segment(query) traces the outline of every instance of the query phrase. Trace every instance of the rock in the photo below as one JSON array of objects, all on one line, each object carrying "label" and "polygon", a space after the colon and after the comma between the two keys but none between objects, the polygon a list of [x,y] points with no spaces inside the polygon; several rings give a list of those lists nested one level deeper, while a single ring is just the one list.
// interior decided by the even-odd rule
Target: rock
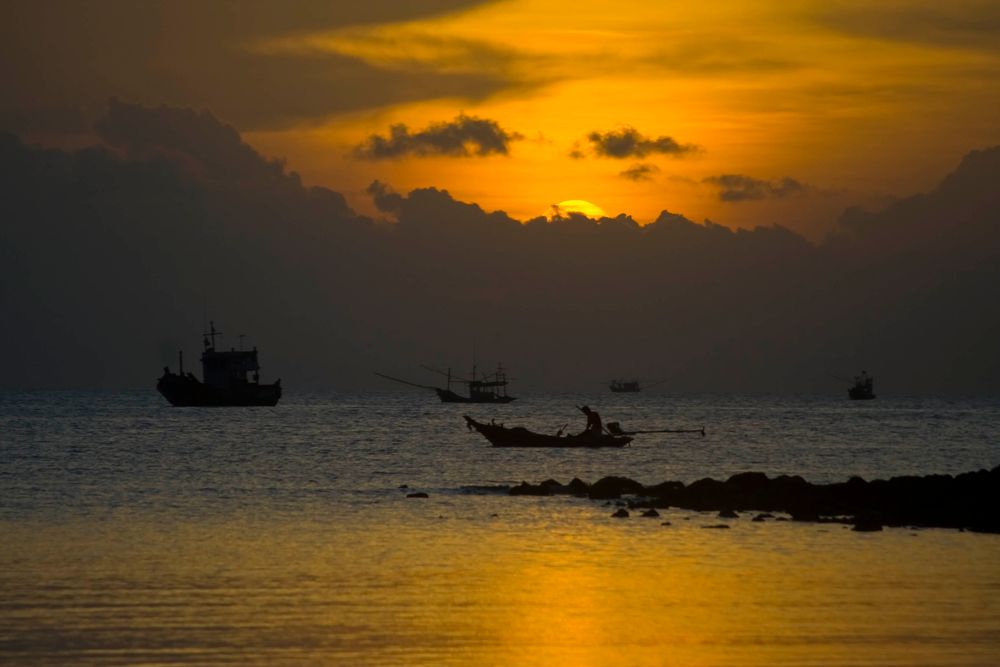
[{"label": "rock", "polygon": [[672,525],[670,521],[665,521],[660,524],[663,526],[670,526]]},{"label": "rock", "polygon": [[429,497],[427,493],[421,492],[417,492],[413,493],[410,493],[405,496],[408,498],[427,498]]},{"label": "rock", "polygon": [[755,516],[751,521],[758,522],[762,522],[768,519],[774,518],[774,515],[767,513],[760,513]]},{"label": "rock", "polygon": [[883,530],[882,516],[879,513],[871,511],[864,511],[854,516],[853,524],[853,530],[859,532],[877,532]]},{"label": "rock", "polygon": [[[1000,466],[956,475],[899,476],[886,480],[868,480],[855,476],[842,483],[813,484],[798,476],[781,475],[772,479],[759,472],[738,473],[721,482],[706,477],[686,486],[679,482],[665,482],[648,487],[626,477],[604,477],[590,486],[576,478],[565,486],[552,479],[535,486],[525,482],[507,491],[512,495],[550,495],[554,493],[568,493],[603,500],[632,496],[639,498],[628,503],[635,508],[671,507],[708,512],[723,512],[737,508],[764,513],[754,518],[755,522],[774,517],[777,521],[789,520],[784,516],[771,517],[770,512],[781,512],[797,522],[846,521],[861,530],[878,530],[876,526],[905,526],[946,527],[994,533],[1000,533],[1000,514],[995,508],[1000,507]],[[865,512],[877,514],[877,520],[865,520]],[[732,517],[727,513],[720,513],[720,517]]]},{"label": "rock", "polygon": [[621,508],[611,515],[611,517],[616,518],[629,518],[630,514],[627,509]]},{"label": "rock", "polygon": [[710,529],[728,529],[731,527],[727,524],[714,524],[710,525],[705,525],[701,528]]},{"label": "rock", "polygon": [[565,486],[556,480],[550,478],[545,480],[538,485],[549,492],[549,494],[569,493]]},{"label": "rock", "polygon": [[525,481],[523,481],[518,485],[510,488],[507,495],[518,496],[547,496],[551,495],[551,488],[543,484],[537,485],[532,485]]},{"label": "rock", "polygon": [[660,516],[659,512],[653,508],[651,508],[641,514],[642,517],[651,518],[655,518]]},{"label": "rock", "polygon": [[588,496],[592,499],[612,499],[621,497],[623,495],[643,495],[645,490],[642,484],[628,478],[623,477],[609,476],[601,479],[590,486],[588,492]]},{"label": "rock", "polygon": [[718,514],[718,518],[733,518],[731,519],[739,518],[739,516],[734,510],[730,509],[722,509]]}]

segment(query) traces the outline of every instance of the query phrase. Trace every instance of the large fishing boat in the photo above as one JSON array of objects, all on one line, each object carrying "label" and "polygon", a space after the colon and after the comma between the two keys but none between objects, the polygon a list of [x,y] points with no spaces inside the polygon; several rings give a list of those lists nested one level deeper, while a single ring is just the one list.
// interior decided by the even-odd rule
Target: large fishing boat
[{"label": "large fishing boat", "polygon": [[[424,367],[425,369],[440,374],[446,378],[446,384],[445,388],[421,384],[375,372],[380,377],[411,386],[434,391],[442,402],[451,403],[508,403],[517,399],[508,395],[506,389],[508,382],[503,366],[499,364],[495,373],[484,376],[477,376],[477,366],[473,364],[471,377],[467,379],[455,376],[451,372],[450,368],[446,371],[440,371],[435,369]],[[452,389],[452,383],[465,385],[468,393],[464,395],[458,393]]]},{"label": "large fishing boat", "polygon": [[[272,384],[260,384],[258,356],[256,347],[249,351],[239,350],[220,351],[215,348],[216,337],[222,334],[214,328],[214,321],[204,336],[201,360],[204,381],[199,381],[192,373],[184,371],[183,352],[179,352],[179,364],[178,373],[173,373],[168,367],[164,367],[164,373],[157,382],[157,390],[174,406],[275,406],[282,395],[280,379]],[[252,380],[247,377],[252,372]]]}]

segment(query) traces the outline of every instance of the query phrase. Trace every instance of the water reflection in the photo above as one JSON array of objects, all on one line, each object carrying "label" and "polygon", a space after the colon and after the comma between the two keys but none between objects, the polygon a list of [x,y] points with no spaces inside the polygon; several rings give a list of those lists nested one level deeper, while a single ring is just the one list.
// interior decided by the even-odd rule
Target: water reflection
[{"label": "water reflection", "polygon": [[1000,538],[947,531],[890,530],[871,536],[814,524],[732,522],[731,530],[703,530],[716,516],[674,511],[659,519],[610,520],[610,508],[570,499],[432,497],[423,501],[405,500],[362,511],[337,509],[303,521],[273,521],[249,513],[219,521],[169,521],[122,511],[101,519],[0,525],[8,544],[0,556],[0,657],[5,664],[254,664],[451,665],[488,664],[555,665],[991,664],[1000,654]]}]

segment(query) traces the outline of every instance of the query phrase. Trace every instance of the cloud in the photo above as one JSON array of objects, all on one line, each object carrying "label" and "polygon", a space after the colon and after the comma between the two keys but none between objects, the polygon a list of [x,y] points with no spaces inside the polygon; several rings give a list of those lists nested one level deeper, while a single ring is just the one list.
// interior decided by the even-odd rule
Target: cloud
[{"label": "cloud", "polygon": [[[315,50],[270,50],[264,47],[274,40],[357,27],[416,20],[483,4],[484,0],[431,0],[419,3],[397,0],[356,3],[298,0],[278,4],[262,0],[229,2],[104,0],[96,3],[60,3],[57,20],[52,20],[52,7],[29,0],[5,2],[3,37],[0,41],[0,83],[5,93],[0,105],[0,126],[15,130],[79,133],[93,122],[109,97],[117,96],[148,104],[168,103],[198,108],[209,108],[244,129],[274,128],[323,119],[333,114],[412,101],[445,98],[477,100],[516,85],[505,73],[483,67],[472,69],[439,68],[434,61],[403,69],[391,63],[369,62],[355,54]],[[475,51],[475,44],[466,44],[462,53]]]},{"label": "cloud", "polygon": [[825,27],[830,27],[848,34],[879,38],[888,41],[910,42],[965,50],[976,49],[995,53],[1000,50],[1000,10],[993,0],[969,0],[959,3],[943,3],[932,0],[889,0],[875,4],[863,4],[842,0],[818,4],[811,17]]},{"label": "cloud", "polygon": [[660,169],[656,165],[648,163],[637,163],[624,171],[620,172],[620,176],[633,181],[648,181],[653,179],[654,174],[659,173]]},{"label": "cloud", "polygon": [[5,364],[0,387],[136,387],[153,394],[152,379],[164,364],[176,365],[176,349],[197,350],[205,305],[223,332],[246,332],[261,351],[265,381],[281,376],[288,391],[390,389],[370,373],[377,369],[421,381],[419,363],[466,367],[472,332],[482,364],[502,360],[512,368],[512,394],[523,396],[542,391],[591,391],[607,378],[639,368],[669,379],[673,391],[816,391],[843,395],[822,371],[873,370],[887,390],[939,393],[946,384],[967,393],[1000,391],[1000,312],[995,306],[1000,274],[1000,191],[995,187],[1000,148],[971,153],[937,189],[846,220],[842,234],[817,245],[778,225],[738,231],[668,212],[642,228],[626,215],[596,219],[575,215],[521,222],[431,186],[400,194],[378,181],[368,191],[390,224],[378,224],[352,210],[334,189],[305,187],[283,164],[261,155],[211,112],[117,104],[100,126],[110,145],[62,151],[31,146],[7,132],[0,137],[0,312],[17,326],[0,327]]},{"label": "cloud", "polygon": [[699,147],[693,144],[681,144],[671,137],[667,136],[662,136],[655,138],[646,137],[630,126],[626,126],[620,129],[606,132],[593,131],[586,137],[591,143],[595,152],[599,156],[617,159],[634,158],[641,158],[653,154],[660,154],[680,157],[701,151]]},{"label": "cloud", "polygon": [[720,201],[737,203],[747,201],[783,198],[789,196],[801,194],[808,190],[807,186],[796,180],[788,177],[778,180],[763,180],[740,174],[724,174],[703,179],[703,181],[719,189],[718,196]]},{"label": "cloud", "polygon": [[484,157],[492,155],[508,155],[511,142],[524,138],[522,134],[505,130],[494,120],[461,114],[451,121],[434,123],[422,130],[413,132],[404,124],[391,125],[389,136],[372,135],[363,143],[355,147],[353,153],[355,157],[363,159],[390,159],[411,156]]}]

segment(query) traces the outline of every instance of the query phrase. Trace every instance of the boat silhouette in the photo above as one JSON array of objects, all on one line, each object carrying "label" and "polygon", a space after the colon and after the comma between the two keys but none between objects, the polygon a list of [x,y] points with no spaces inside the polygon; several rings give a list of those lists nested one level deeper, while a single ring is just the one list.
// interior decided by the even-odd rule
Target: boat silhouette
[{"label": "boat silhouette", "polygon": [[616,435],[608,433],[587,433],[563,435],[563,428],[555,434],[546,434],[534,432],[522,427],[508,428],[502,424],[479,422],[468,415],[464,416],[468,429],[477,431],[495,447],[535,447],[558,448],[583,448],[624,447],[632,441],[632,437],[626,434]]},{"label": "boat silhouette", "polygon": [[[615,379],[610,382],[609,385],[610,390],[615,393],[636,393],[642,391],[643,387],[638,379],[626,380],[619,380]],[[660,380],[649,385],[644,388],[650,388],[661,384],[667,380]]]},{"label": "boat silhouette", "polygon": [[854,378],[854,385],[848,389],[849,398],[853,400],[870,400],[876,398],[873,388],[873,377],[868,375],[863,369],[860,375]]},{"label": "boat silhouette", "polygon": [[[507,377],[502,365],[498,365],[497,370],[492,374],[477,378],[477,366],[473,364],[471,378],[463,378],[452,375],[450,367],[447,371],[441,371],[431,368],[423,367],[427,370],[443,375],[446,379],[446,387],[440,387],[421,384],[376,372],[374,374],[383,378],[411,386],[434,391],[442,402],[449,403],[508,403],[516,399],[506,393]],[[468,395],[462,395],[451,389],[453,383],[466,385]]]},{"label": "boat silhouette", "polygon": [[[172,373],[168,367],[164,367],[164,373],[157,382],[157,390],[174,406],[275,406],[283,393],[279,380],[271,384],[260,384],[258,354],[256,347],[249,351],[240,350],[216,351],[215,340],[222,333],[216,330],[212,321],[209,332],[204,334],[201,362],[204,381],[200,381],[190,372],[185,373],[183,365],[183,351],[179,352],[179,364],[178,373]],[[252,380],[247,377],[249,373],[253,373]]]}]

